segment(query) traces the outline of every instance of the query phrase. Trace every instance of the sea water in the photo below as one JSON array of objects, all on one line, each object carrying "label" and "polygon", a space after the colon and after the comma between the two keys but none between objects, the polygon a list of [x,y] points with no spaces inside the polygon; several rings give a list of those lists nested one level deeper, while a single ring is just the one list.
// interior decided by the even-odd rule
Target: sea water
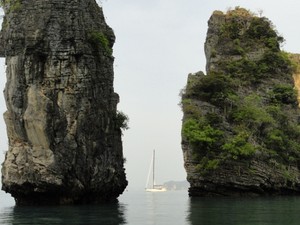
[{"label": "sea water", "polygon": [[59,224],[69,225],[73,224],[82,225],[119,225],[123,224],[134,225],[300,225],[300,197],[276,197],[242,198],[189,198],[186,191],[172,191],[152,193],[141,191],[125,191],[123,195],[119,198],[119,203],[99,205],[95,206],[67,206],[45,207],[15,207],[12,201],[8,202],[4,202],[0,200],[0,225],[54,225]]}]

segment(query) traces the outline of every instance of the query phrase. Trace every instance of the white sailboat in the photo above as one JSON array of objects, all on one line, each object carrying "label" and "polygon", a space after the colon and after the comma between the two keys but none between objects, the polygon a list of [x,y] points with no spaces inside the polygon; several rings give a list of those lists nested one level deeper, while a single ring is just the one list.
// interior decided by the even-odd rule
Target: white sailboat
[{"label": "white sailboat", "polygon": [[[168,190],[162,185],[157,185],[155,182],[155,150],[153,150],[153,154],[149,170],[148,175],[147,182],[145,190],[148,192],[164,192]],[[151,175],[152,172],[152,177]]]}]

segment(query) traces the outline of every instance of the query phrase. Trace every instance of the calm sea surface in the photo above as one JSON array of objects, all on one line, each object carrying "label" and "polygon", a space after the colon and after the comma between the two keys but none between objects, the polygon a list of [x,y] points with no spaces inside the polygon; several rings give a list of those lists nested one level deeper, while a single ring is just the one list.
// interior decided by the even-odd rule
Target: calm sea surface
[{"label": "calm sea surface", "polygon": [[23,224],[38,225],[54,225],[58,224],[69,225],[73,224],[82,225],[92,225],[96,224],[107,225],[118,225],[122,224],[135,225],[240,225],[300,225],[300,197],[281,197],[259,198],[204,198],[190,199],[187,195],[187,191],[173,191],[161,193],[149,193],[141,191],[126,191],[119,199],[119,203],[99,206],[72,206],[50,207],[14,207],[11,201],[7,202],[0,201],[0,225],[19,225]]}]

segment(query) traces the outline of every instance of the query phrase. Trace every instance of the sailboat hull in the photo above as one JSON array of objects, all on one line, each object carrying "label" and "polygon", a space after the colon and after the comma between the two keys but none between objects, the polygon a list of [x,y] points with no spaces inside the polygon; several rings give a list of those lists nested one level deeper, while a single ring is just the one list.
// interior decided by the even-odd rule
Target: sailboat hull
[{"label": "sailboat hull", "polygon": [[168,190],[166,188],[156,189],[150,188],[146,188],[146,192],[164,192]]}]

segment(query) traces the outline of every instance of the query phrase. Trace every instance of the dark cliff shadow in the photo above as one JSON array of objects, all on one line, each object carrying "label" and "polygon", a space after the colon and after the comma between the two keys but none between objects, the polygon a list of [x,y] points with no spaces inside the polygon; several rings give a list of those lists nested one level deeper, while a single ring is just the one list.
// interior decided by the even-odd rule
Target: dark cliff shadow
[{"label": "dark cliff shadow", "polygon": [[259,225],[265,225],[269,224],[276,225],[281,225],[285,224],[292,225],[299,225],[300,197],[273,197],[241,198],[227,198],[207,197],[203,198],[199,198],[191,198],[186,220],[192,225]]},{"label": "dark cliff shadow", "polygon": [[68,206],[54,206],[48,207],[44,206],[34,207],[19,207],[17,206],[9,208],[0,213],[0,217],[2,221],[0,223],[4,225],[17,225],[32,224],[37,225],[41,224],[46,225],[64,225],[68,224],[77,225],[94,225],[98,224],[109,225],[119,225],[126,224],[126,220],[124,214],[127,208],[123,205],[118,203],[110,203],[112,204],[94,205]]}]

